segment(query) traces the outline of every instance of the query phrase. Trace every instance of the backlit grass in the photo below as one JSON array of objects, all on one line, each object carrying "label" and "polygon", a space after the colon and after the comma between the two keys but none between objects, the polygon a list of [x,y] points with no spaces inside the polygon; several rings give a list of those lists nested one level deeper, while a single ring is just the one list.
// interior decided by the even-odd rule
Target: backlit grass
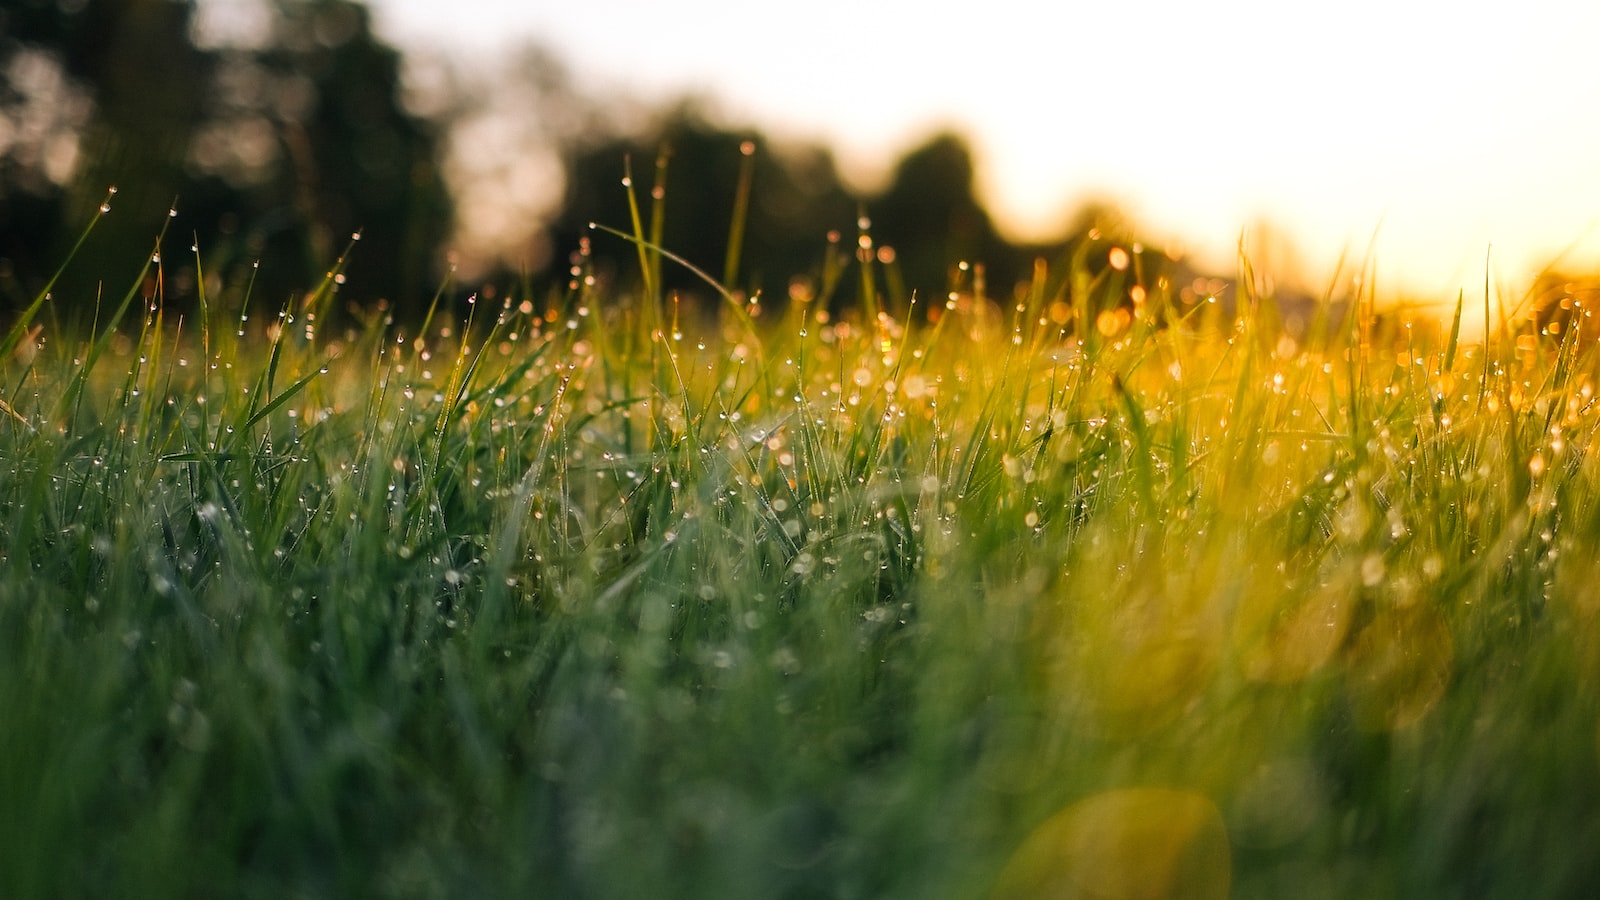
[{"label": "backlit grass", "polygon": [[6,339],[0,444],[0,896],[1125,897],[1585,897],[1600,891],[1600,491],[1593,327],[1581,308],[1566,329],[1498,328],[1465,342],[1455,324],[1379,322],[1365,305],[1295,340],[1275,328],[1270,302],[1242,295],[1237,316],[1166,303],[1156,284],[1133,310],[1096,316],[1085,276],[999,304],[964,289],[928,305],[842,313],[798,283],[789,303],[757,314],[737,296],[715,311],[585,283],[565,292],[474,304],[463,318],[437,311],[423,328],[324,326],[336,281],[267,323],[208,308],[179,322],[141,280],[84,335],[30,333],[42,303]]}]

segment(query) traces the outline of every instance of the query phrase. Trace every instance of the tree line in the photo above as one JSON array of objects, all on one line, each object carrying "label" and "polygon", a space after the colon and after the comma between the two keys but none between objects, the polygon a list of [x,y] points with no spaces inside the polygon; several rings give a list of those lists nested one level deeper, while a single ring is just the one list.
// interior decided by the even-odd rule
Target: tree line
[{"label": "tree line", "polygon": [[[997,296],[1034,276],[1036,260],[1072,262],[1094,274],[1127,267],[1113,251],[1138,245],[1136,230],[1110,206],[1086,207],[1052,241],[1024,245],[1005,238],[976,193],[973,154],[959,133],[937,133],[901,156],[881,190],[852,192],[824,145],[771,141],[754,129],[723,125],[690,100],[619,124],[606,116],[608,99],[579,97],[549,54],[529,53],[496,83],[471,85],[447,75],[426,91],[407,85],[402,54],[375,34],[367,7],[354,0],[263,0],[264,18],[244,34],[208,35],[195,0],[16,0],[0,16],[0,307],[26,306],[67,253],[110,184],[118,187],[112,210],[52,291],[56,306],[70,315],[88,316],[104,296],[120,295],[144,261],[142,251],[165,225],[162,300],[190,303],[204,285],[209,294],[276,307],[317,286],[361,233],[344,271],[346,302],[357,307],[381,303],[403,316],[419,316],[439,289],[468,292],[477,285],[446,282],[452,242],[489,210],[462,187],[467,127],[497,92],[521,89],[533,97],[520,107],[558,172],[540,177],[556,187],[550,207],[521,217],[538,244],[479,261],[474,280],[560,287],[580,246],[592,270],[627,279],[636,252],[627,242],[589,232],[592,221],[630,230],[633,215],[621,176],[630,168],[636,200],[662,209],[662,245],[738,290],[781,299],[804,280],[821,281],[857,255],[881,264],[890,301],[982,288]],[[1147,250],[1138,277],[1189,279],[1194,274],[1160,253]],[[698,274],[670,265],[661,276],[670,289],[703,290]],[[1115,302],[1124,301],[1135,274],[1118,275]],[[502,153],[534,153],[533,147],[507,146]]]}]

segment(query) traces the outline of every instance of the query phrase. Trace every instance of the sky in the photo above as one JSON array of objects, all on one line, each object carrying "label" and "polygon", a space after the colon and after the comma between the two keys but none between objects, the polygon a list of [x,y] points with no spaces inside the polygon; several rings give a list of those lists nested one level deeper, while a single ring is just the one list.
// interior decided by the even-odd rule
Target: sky
[{"label": "sky", "polygon": [[977,157],[980,189],[1003,229],[1016,238],[1054,236],[1078,204],[1096,198],[1114,200],[1157,237],[1226,272],[1234,265],[1241,238],[1271,264],[1299,264],[1314,289],[1325,286],[1340,256],[1374,259],[1378,291],[1454,299],[1458,288],[1481,295],[1487,257],[1496,281],[1515,287],[1558,258],[1570,269],[1600,265],[1600,8],[1593,0],[1522,0],[1518,2],[1367,0],[1312,4],[1241,0],[1068,3],[1014,0],[945,4],[899,0],[811,0],[805,3],[618,0],[370,0],[379,32],[403,48],[444,49],[485,65],[531,42],[553,49],[583,87],[667,100],[690,92],[715,98],[731,124],[752,123],[777,135],[826,141],[860,184],[882,177],[898,154],[937,129],[951,126],[970,136]]}]

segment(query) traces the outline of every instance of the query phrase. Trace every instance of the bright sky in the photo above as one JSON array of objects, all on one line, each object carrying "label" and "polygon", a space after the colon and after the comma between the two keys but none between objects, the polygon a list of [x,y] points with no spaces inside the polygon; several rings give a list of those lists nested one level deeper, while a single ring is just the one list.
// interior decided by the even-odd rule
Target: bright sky
[{"label": "bright sky", "polygon": [[1051,235],[1082,199],[1113,198],[1147,227],[1227,270],[1239,239],[1265,220],[1283,230],[1319,282],[1344,250],[1357,259],[1375,245],[1380,293],[1404,289],[1435,298],[1482,290],[1485,252],[1492,244],[1496,277],[1515,287],[1576,241],[1575,264],[1600,264],[1600,3],[1584,0],[1418,2],[1414,0],[1351,0],[1314,4],[1248,0],[1041,3],[1036,0],[999,0],[959,5],[910,0],[810,0],[804,3],[762,3],[751,0],[372,0],[379,30],[402,46],[452,46],[483,60],[532,40],[553,48],[583,84],[667,99],[693,90],[719,98],[732,118],[787,135],[825,139],[860,179],[883,173],[897,154],[940,125],[955,125],[975,143],[985,197],[1015,236]]}]

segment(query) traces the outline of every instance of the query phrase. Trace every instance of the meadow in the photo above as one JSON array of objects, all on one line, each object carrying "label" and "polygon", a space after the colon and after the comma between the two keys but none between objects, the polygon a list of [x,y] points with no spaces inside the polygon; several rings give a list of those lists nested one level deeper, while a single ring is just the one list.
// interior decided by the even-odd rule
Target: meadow
[{"label": "meadow", "polygon": [[182,317],[164,308],[158,260],[73,334],[42,294],[0,345],[0,897],[968,897],[973,898],[1586,897],[1600,894],[1600,483],[1595,326],[1580,303],[1552,324],[1500,317],[1464,295],[1443,322],[1378,313],[1363,295],[1289,334],[1244,268],[1230,303],[1178,301],[1173,285],[1143,282],[1133,247],[1096,275],[1078,260],[1040,269],[1030,288],[996,300],[968,270],[949,296],[884,308],[873,261],[846,256],[772,301],[708,287],[698,307],[661,292],[660,270],[681,264],[636,234],[638,279],[609,285],[579,263],[567,288],[437,308],[420,327],[341,319],[342,274],[263,321],[205,297]]}]

